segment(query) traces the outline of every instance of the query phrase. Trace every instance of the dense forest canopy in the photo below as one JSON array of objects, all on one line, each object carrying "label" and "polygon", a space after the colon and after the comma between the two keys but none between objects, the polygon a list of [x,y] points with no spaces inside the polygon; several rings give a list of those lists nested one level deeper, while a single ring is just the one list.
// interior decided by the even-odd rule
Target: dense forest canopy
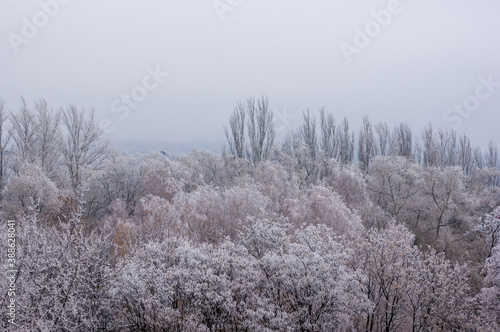
[{"label": "dense forest canopy", "polygon": [[[56,110],[42,99],[30,104],[22,99],[18,110],[10,112],[0,102],[0,219],[7,230],[7,220],[16,220],[16,320],[20,331],[437,331],[498,331],[500,322],[500,165],[496,142],[490,142],[486,151],[474,146],[465,134],[435,129],[430,124],[417,134],[405,122],[393,128],[364,116],[361,128],[351,129],[348,119],[336,119],[333,114],[321,108],[318,119],[308,110],[303,113],[303,123],[278,142],[273,115],[266,96],[238,102],[224,129],[228,141],[220,154],[196,150],[176,158],[157,153],[136,156],[118,152],[105,140],[92,112],[72,105]],[[9,328],[6,294],[1,306],[3,328]],[[7,262],[7,231],[1,234],[3,262]],[[7,275],[1,274],[0,292],[7,294],[9,285]]]}]

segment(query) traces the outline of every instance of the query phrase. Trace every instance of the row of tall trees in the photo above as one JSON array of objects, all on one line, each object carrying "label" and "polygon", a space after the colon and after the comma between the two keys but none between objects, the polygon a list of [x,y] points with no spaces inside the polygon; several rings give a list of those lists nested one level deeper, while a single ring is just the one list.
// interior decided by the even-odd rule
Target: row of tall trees
[{"label": "row of tall trees", "polygon": [[[356,162],[361,170],[366,171],[372,158],[376,156],[403,156],[421,165],[438,167],[459,166],[467,175],[477,169],[499,167],[498,150],[496,143],[490,141],[486,152],[482,152],[479,147],[473,147],[467,135],[460,135],[454,130],[435,130],[430,124],[423,129],[420,137],[414,134],[408,124],[402,123],[391,129],[385,121],[372,124],[368,116],[364,116],[362,124],[356,139],[354,131],[350,129],[349,122],[345,117],[338,125],[333,115],[322,108],[319,112],[319,126],[309,110],[303,113],[303,121],[299,128],[288,132],[281,143],[274,148],[279,151],[297,159],[298,167],[304,169],[308,176],[317,175],[317,170],[311,168],[317,157],[328,159],[332,158],[344,164]],[[227,152],[236,158],[246,158],[253,162],[273,157],[272,151],[275,135],[272,113],[269,109],[267,96],[263,96],[257,102],[253,96],[245,103],[238,103],[230,118],[229,127],[225,128],[228,145]],[[258,135],[255,134],[255,123],[258,123]],[[256,112],[257,107],[260,115],[254,120]],[[246,115],[250,119],[246,127],[245,122]],[[254,151],[257,151],[257,158]]]}]

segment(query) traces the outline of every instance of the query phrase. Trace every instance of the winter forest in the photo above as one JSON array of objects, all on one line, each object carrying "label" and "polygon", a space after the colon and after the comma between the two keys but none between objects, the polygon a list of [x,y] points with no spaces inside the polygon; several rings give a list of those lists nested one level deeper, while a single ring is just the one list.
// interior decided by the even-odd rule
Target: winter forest
[{"label": "winter forest", "polygon": [[[92,110],[74,106],[50,105],[43,99],[12,105],[0,104],[0,183],[1,253],[5,271],[0,278],[2,329],[14,331],[9,321],[9,282],[15,281],[17,331],[498,331],[500,327],[500,164],[496,142],[491,141],[487,148],[476,147],[464,133],[434,129],[431,124],[417,132],[404,122],[393,128],[365,115],[361,128],[351,128],[348,118],[338,119],[330,110],[303,111],[301,125],[277,139],[275,121],[266,95],[239,101],[223,129],[227,140],[220,153],[193,150],[190,154],[176,157],[161,153],[129,154],[117,150],[105,139]],[[10,255],[7,227],[15,227],[15,269],[8,266]]]}]

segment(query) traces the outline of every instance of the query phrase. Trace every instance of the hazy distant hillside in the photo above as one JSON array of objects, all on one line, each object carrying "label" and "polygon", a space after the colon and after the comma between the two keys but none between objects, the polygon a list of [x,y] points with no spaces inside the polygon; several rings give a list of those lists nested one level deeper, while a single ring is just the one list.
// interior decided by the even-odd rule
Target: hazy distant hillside
[{"label": "hazy distant hillside", "polygon": [[169,155],[183,155],[188,154],[195,149],[205,151],[207,150],[214,153],[220,153],[223,142],[221,142],[214,140],[200,141],[202,140],[179,142],[169,142],[167,141],[161,142],[141,141],[127,140],[111,140],[112,146],[120,150],[133,154],[140,153],[144,153],[156,151],[163,151]]}]

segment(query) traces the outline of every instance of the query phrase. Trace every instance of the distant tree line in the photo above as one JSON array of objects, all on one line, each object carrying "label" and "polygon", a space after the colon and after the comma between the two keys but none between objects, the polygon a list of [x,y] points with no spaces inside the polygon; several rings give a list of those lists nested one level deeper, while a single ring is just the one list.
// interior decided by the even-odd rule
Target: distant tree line
[{"label": "distant tree line", "polygon": [[498,148],[495,142],[490,141],[486,153],[478,147],[472,146],[467,134],[458,135],[455,130],[435,130],[430,124],[423,129],[420,135],[415,135],[409,125],[402,123],[396,126],[391,130],[385,121],[372,124],[368,116],[363,116],[363,122],[356,139],[354,131],[350,129],[349,122],[346,117],[338,124],[332,113],[327,113],[324,108],[320,109],[319,125],[309,110],[304,112],[302,124],[296,129],[290,130],[280,144],[274,145],[275,135],[274,118],[266,95],[257,100],[253,96],[245,103],[239,102],[230,117],[229,127],[225,127],[227,146],[223,151],[237,158],[247,158],[251,163],[271,158],[280,153],[296,158],[300,166],[309,175],[317,176],[317,170],[307,162],[314,162],[317,158],[334,159],[343,164],[350,164],[357,161],[357,164],[362,171],[366,171],[372,159],[378,156],[401,156],[421,165],[439,167],[459,166],[467,175],[478,169],[499,167]]}]

